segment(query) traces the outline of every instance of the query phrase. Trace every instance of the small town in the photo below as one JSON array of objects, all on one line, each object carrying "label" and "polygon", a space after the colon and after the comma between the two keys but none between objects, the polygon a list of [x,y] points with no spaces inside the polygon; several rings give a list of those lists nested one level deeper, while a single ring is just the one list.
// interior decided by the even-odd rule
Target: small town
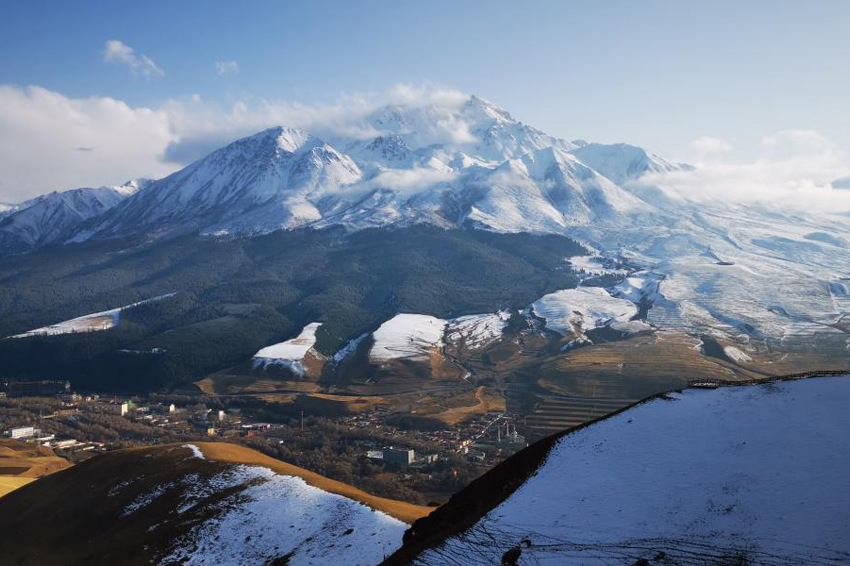
[{"label": "small town", "polygon": [[268,419],[269,411],[255,403],[196,394],[129,396],[72,391],[70,381],[47,380],[35,382],[0,382],[0,425],[6,438],[40,445],[76,464],[94,455],[122,448],[181,442],[189,440],[225,441],[245,445],[277,458],[313,469],[317,468],[330,477],[417,502],[440,502],[459,486],[467,483],[494,465],[527,445],[508,414],[497,412],[483,414],[452,427],[428,431],[401,428],[389,423],[388,412],[380,408],[343,416],[329,417],[302,413],[294,418]]}]

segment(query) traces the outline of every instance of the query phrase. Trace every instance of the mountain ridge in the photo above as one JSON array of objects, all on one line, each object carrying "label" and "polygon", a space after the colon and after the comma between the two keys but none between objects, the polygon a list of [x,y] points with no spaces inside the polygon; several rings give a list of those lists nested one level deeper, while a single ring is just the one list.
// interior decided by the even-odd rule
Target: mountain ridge
[{"label": "mountain ridge", "polygon": [[[166,237],[194,232],[210,235],[254,235],[281,229],[343,225],[347,230],[425,222],[449,228],[470,225],[498,231],[516,232],[563,233],[566,229],[652,210],[650,205],[620,186],[647,172],[668,171],[680,168],[643,149],[625,145],[575,144],[547,134],[514,119],[507,111],[475,95],[454,106],[385,105],[364,118],[359,131],[344,136],[334,132],[322,137],[304,130],[276,126],[234,141],[162,179],[148,182],[131,196],[100,211],[76,218],[61,234],[45,238],[32,237],[31,246],[135,235]],[[582,154],[591,155],[591,148],[605,153],[602,173],[580,159]]]},{"label": "mountain ridge", "polygon": [[61,192],[55,191],[15,205],[8,205],[7,209],[0,212],[0,253],[24,253],[43,246],[66,241],[77,229],[80,225],[91,219],[98,217],[149,184],[150,180],[142,178],[129,181],[115,187],[79,188]]}]

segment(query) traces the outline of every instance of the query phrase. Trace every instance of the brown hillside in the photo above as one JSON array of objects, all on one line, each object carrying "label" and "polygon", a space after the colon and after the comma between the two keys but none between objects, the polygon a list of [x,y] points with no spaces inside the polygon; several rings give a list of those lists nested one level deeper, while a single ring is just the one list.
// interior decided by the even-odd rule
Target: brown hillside
[{"label": "brown hillside", "polygon": [[14,440],[1,440],[0,445],[0,497],[39,478],[53,473],[71,466],[72,464],[63,458],[56,456],[52,450],[35,445]]},{"label": "brown hillside", "polygon": [[[190,449],[181,444],[121,450],[101,455],[27,485],[0,499],[0,533],[1,563],[20,566],[53,565],[142,564],[157,563],[172,550],[186,534],[218,513],[223,499],[240,493],[248,485],[242,485],[206,496],[188,509],[181,509],[187,490],[196,485],[210,485],[210,479],[238,464],[265,466],[281,474],[298,476],[311,485],[361,502],[408,522],[425,515],[433,509],[375,497],[349,486],[273,459],[246,448],[230,444],[198,443],[206,459],[194,457]],[[137,502],[147,500],[142,506]]]}]

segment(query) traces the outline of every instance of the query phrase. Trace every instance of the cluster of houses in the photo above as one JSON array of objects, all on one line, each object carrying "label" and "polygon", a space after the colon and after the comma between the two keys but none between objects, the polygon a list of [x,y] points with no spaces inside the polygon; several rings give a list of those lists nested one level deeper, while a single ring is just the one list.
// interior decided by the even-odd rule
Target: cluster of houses
[{"label": "cluster of houses", "polygon": [[73,452],[80,451],[91,451],[105,448],[103,444],[98,442],[82,442],[70,437],[58,437],[53,434],[45,433],[40,429],[33,426],[25,426],[13,428],[4,432],[4,436],[14,440],[35,443],[50,448]]},{"label": "cluster of houses", "polygon": [[388,464],[404,467],[417,468],[423,467],[435,463],[438,459],[438,454],[428,454],[417,457],[414,449],[398,448],[393,446],[385,447],[381,450],[368,450],[366,454],[368,458],[382,461]]}]

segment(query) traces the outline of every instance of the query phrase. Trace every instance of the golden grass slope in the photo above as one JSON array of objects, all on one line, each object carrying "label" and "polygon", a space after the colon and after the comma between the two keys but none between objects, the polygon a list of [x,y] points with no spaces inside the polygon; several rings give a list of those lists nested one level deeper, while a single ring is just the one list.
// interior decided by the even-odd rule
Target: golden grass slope
[{"label": "golden grass slope", "polygon": [[0,498],[5,495],[39,478],[71,466],[72,464],[64,459],[55,455],[52,450],[32,444],[14,440],[0,440]]},{"label": "golden grass slope", "polygon": [[236,444],[204,442],[195,443],[208,459],[226,463],[254,465],[265,466],[280,474],[300,477],[308,484],[328,492],[344,496],[367,505],[372,508],[383,512],[409,524],[429,514],[434,508],[374,496],[347,484],[323,476],[305,469],[289,464]]}]

